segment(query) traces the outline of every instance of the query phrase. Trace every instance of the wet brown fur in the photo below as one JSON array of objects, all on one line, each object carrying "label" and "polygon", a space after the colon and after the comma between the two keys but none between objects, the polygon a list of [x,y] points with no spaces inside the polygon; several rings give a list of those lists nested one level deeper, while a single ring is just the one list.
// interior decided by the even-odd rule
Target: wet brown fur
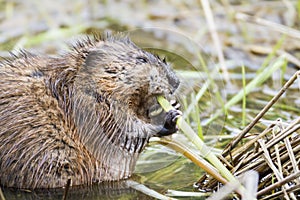
[{"label": "wet brown fur", "polygon": [[3,62],[0,67],[0,181],[3,186],[22,188],[48,188],[63,187],[70,178],[73,185],[88,184],[99,181],[124,179],[131,175],[137,158],[151,136],[155,135],[163,125],[148,117],[149,108],[156,103],[155,97],[161,94],[169,98],[178,86],[178,80],[167,64],[155,56],[138,48],[127,38],[115,38],[110,36],[104,39],[95,39],[87,38],[78,42],[71,52],[54,57],[35,55],[23,51],[17,56],[13,55],[11,59]]}]

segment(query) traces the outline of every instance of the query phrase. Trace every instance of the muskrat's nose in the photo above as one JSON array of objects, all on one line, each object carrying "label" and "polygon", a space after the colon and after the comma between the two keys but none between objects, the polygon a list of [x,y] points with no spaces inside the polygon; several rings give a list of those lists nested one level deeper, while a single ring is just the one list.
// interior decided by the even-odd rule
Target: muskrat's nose
[{"label": "muskrat's nose", "polygon": [[164,94],[164,89],[158,85],[150,85],[149,92],[150,94],[155,95],[160,95]]}]

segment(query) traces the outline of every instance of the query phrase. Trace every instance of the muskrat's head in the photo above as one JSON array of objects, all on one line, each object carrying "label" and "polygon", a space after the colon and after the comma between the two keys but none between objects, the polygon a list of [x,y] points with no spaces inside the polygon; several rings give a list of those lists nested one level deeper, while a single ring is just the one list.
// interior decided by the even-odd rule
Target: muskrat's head
[{"label": "muskrat's head", "polygon": [[156,56],[139,48],[135,45],[127,38],[117,38],[109,37],[104,40],[99,40],[93,41],[88,39],[85,43],[81,43],[75,48],[76,52],[73,54],[72,61],[76,68],[68,68],[64,69],[66,76],[70,76],[70,70],[74,74],[69,82],[71,84],[71,88],[63,89],[68,92],[61,98],[65,103],[72,122],[76,128],[79,138],[89,152],[102,163],[107,171],[118,178],[126,176],[126,174],[120,175],[124,170],[128,170],[128,175],[132,172],[137,155],[140,153],[148,141],[149,137],[156,135],[163,129],[165,113],[160,111],[156,96],[161,95],[170,100],[174,95],[175,91],[179,85],[179,80],[175,74],[167,64]]},{"label": "muskrat's head", "polygon": [[89,51],[85,60],[85,63],[82,71],[93,80],[89,86],[100,95],[102,99],[108,99],[111,101],[116,101],[121,107],[125,108],[128,112],[132,112],[144,120],[149,120],[149,113],[154,106],[157,105],[156,97],[160,94],[170,100],[174,94],[179,85],[179,80],[168,64],[163,60],[156,56],[139,48],[127,38],[116,38],[111,37],[97,42]]}]

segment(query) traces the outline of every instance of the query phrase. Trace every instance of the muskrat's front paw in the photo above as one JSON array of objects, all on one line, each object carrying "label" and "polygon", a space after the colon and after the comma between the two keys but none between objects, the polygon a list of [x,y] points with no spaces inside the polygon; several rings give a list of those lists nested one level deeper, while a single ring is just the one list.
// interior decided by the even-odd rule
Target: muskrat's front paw
[{"label": "muskrat's front paw", "polygon": [[169,125],[173,127],[174,125],[174,127],[176,126],[176,122],[179,116],[180,117],[182,114],[182,112],[178,110],[169,110],[171,111],[167,112],[165,119],[166,119],[166,124],[164,125]]},{"label": "muskrat's front paw", "polygon": [[167,112],[165,118],[165,122],[163,128],[159,131],[158,136],[166,136],[174,133],[178,130],[176,126],[176,122],[178,118],[178,117],[182,115],[182,112],[178,110],[171,110]]}]

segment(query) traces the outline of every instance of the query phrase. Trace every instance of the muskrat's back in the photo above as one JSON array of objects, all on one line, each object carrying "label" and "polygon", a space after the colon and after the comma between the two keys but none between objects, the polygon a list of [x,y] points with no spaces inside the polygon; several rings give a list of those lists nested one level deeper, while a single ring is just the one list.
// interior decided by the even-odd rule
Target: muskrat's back
[{"label": "muskrat's back", "polygon": [[167,122],[159,123],[161,118],[166,116],[162,113],[152,116],[151,109],[157,106],[156,95],[164,95],[167,99],[172,96],[179,83],[178,79],[168,65],[157,57],[136,47],[129,39],[108,37],[104,40],[93,40],[89,38],[78,43],[71,52],[57,57],[39,56],[24,52],[18,56],[14,56],[8,61],[4,61],[0,69],[0,183],[5,186],[23,188],[51,188],[64,186],[69,178],[73,185],[90,184],[95,181],[116,180],[127,178],[132,174],[137,157],[143,149],[151,136],[171,134],[176,131],[174,120],[177,114],[167,115]]},{"label": "muskrat's back", "polygon": [[90,175],[96,170],[92,167],[97,163],[78,140],[73,139],[76,129],[67,119],[63,110],[47,84],[47,75],[53,72],[42,71],[52,65],[47,66],[52,60],[46,57],[43,58],[30,55],[24,55],[6,64],[0,68],[0,144],[0,168],[1,184],[11,187],[29,188],[42,187],[59,187],[64,185],[70,176],[76,177],[76,180],[72,180],[74,184],[78,184],[82,182],[90,182]]}]

